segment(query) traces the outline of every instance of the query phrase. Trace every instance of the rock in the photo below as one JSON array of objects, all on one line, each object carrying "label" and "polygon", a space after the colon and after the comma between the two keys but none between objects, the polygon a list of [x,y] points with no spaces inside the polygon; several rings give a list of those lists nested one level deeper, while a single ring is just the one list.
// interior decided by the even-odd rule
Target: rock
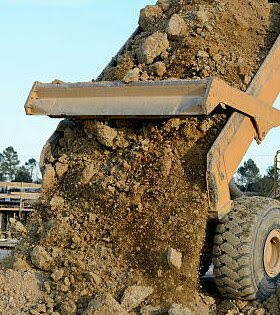
[{"label": "rock", "polygon": [[62,197],[55,195],[54,195],[50,201],[50,205],[53,211],[54,210],[61,208],[63,206],[65,201],[64,200]]},{"label": "rock", "polygon": [[100,277],[101,276],[99,276],[95,273],[91,272],[87,272],[85,275],[89,280],[97,285],[100,285],[102,281]]},{"label": "rock", "polygon": [[58,159],[59,162],[63,164],[68,164],[68,156],[66,154],[62,154]]},{"label": "rock", "polygon": [[13,233],[17,236],[27,235],[25,234],[27,234],[27,230],[25,226],[20,222],[17,220],[13,218],[10,218],[9,220],[11,224],[11,228],[12,232]]},{"label": "rock", "polygon": [[168,311],[168,315],[192,315],[193,313],[190,309],[186,307],[181,304],[172,304],[172,305]]},{"label": "rock", "polygon": [[76,314],[77,308],[77,307],[74,301],[70,300],[61,304],[60,309],[61,315],[72,315]]},{"label": "rock", "polygon": [[13,269],[19,271],[26,271],[31,269],[29,265],[25,259],[18,257],[16,257],[14,262],[13,265]]},{"label": "rock", "polygon": [[159,56],[169,48],[169,42],[167,38],[167,34],[165,33],[159,32],[155,32],[144,40],[143,44],[140,46],[137,55],[137,57],[140,63],[150,64],[153,62],[155,58]]},{"label": "rock", "polygon": [[42,246],[37,245],[33,250],[31,253],[31,260],[35,267],[36,267],[39,269],[46,271],[50,270],[51,264],[52,266],[53,260],[51,256],[50,256]]},{"label": "rock", "polygon": [[151,65],[151,69],[153,72],[155,74],[161,77],[166,73],[166,65],[162,62],[158,61],[160,62],[157,62]]},{"label": "rock", "polygon": [[[221,302],[217,308],[217,313],[220,314],[238,314],[239,312],[238,308],[232,301],[228,300],[225,300]],[[230,313],[231,312],[233,313]]]},{"label": "rock", "polygon": [[94,176],[98,172],[98,168],[93,164],[87,164],[84,169],[82,173],[81,179],[81,183],[85,185],[89,183]]},{"label": "rock", "polygon": [[42,303],[38,305],[37,308],[40,313],[45,313],[46,311],[46,305]]},{"label": "rock", "polygon": [[67,146],[68,147],[70,147],[72,142],[75,140],[75,132],[72,128],[68,127],[64,129],[64,134],[63,138],[64,142]]},{"label": "rock", "polygon": [[61,179],[67,171],[68,169],[68,164],[57,162],[55,165],[55,170],[58,178]]},{"label": "rock", "polygon": [[84,311],[83,315],[113,315],[111,314],[118,315],[128,315],[127,311],[123,309],[121,305],[108,293],[104,294],[96,295],[94,299],[90,301],[88,305],[86,310]]},{"label": "rock", "polygon": [[181,36],[185,34],[186,34],[187,29],[187,25],[184,20],[181,16],[177,14],[173,14],[169,21],[167,25],[166,32],[170,35],[177,36]]},{"label": "rock", "polygon": [[202,9],[199,10],[195,12],[194,13],[195,17],[196,16],[198,22],[202,24],[206,24],[207,23],[209,19],[206,11]]},{"label": "rock", "polygon": [[149,286],[141,286],[135,285],[127,288],[124,293],[121,299],[121,304],[123,308],[129,311],[133,310],[135,308],[141,304],[147,297],[153,293],[153,288]]},{"label": "rock", "polygon": [[161,7],[164,11],[168,10],[171,4],[172,0],[158,0],[156,4]]},{"label": "rock", "polygon": [[139,68],[135,68],[131,70],[128,70],[128,71],[125,76],[124,75],[123,82],[127,83],[140,81],[139,80],[140,74],[140,72]]},{"label": "rock", "polygon": [[160,306],[156,307],[149,305],[142,307],[140,311],[141,315],[154,315],[163,314],[164,312],[164,311]]},{"label": "rock", "polygon": [[205,51],[203,50],[199,50],[196,56],[200,58],[209,58],[209,54]]},{"label": "rock", "polygon": [[53,187],[56,182],[56,174],[54,168],[53,169],[52,165],[49,164],[45,166],[44,176],[43,178],[42,189],[47,190]]},{"label": "rock", "polygon": [[139,24],[143,29],[144,30],[148,30],[151,26],[151,25],[155,24],[160,17],[161,17],[163,12],[161,7],[157,5],[148,5],[140,11]]},{"label": "rock", "polygon": [[149,77],[148,73],[146,72],[148,71],[144,71],[141,76],[140,79],[142,81],[148,81]]},{"label": "rock", "polygon": [[57,85],[61,84],[65,84],[63,83],[65,82],[59,79],[56,79],[51,82],[53,84],[57,84]]},{"label": "rock", "polygon": [[[212,305],[210,303],[210,306],[207,302],[207,297],[199,295],[195,295],[192,302],[189,303],[188,306],[191,310],[193,310],[198,314],[209,315],[209,309],[210,309]],[[211,302],[209,299],[208,302],[212,303]],[[215,305],[215,300],[213,302]],[[209,297],[210,299],[212,298],[210,297]]]},{"label": "rock", "polygon": [[56,270],[51,274],[51,278],[56,282],[60,280],[63,276],[64,274],[64,270],[62,269],[58,269]]},{"label": "rock", "polygon": [[96,126],[96,136],[98,141],[102,144],[107,147],[113,147],[115,138],[116,138],[118,134],[117,131],[107,125],[101,123],[97,123]]},{"label": "rock", "polygon": [[167,252],[167,261],[170,267],[179,270],[181,268],[182,264],[182,253],[181,253],[174,249],[170,247]]},{"label": "rock", "polygon": [[172,152],[170,148],[165,148],[163,154],[162,161],[162,165],[161,169],[163,177],[167,177],[170,173],[172,166],[172,162],[173,156]]},{"label": "rock", "polygon": [[251,83],[252,77],[248,75],[245,75],[244,78],[243,82],[244,80],[244,84],[249,85],[250,81]]},{"label": "rock", "polygon": [[51,290],[51,287],[49,282],[47,281],[46,280],[43,284],[43,287],[46,292],[46,293],[50,294]]}]

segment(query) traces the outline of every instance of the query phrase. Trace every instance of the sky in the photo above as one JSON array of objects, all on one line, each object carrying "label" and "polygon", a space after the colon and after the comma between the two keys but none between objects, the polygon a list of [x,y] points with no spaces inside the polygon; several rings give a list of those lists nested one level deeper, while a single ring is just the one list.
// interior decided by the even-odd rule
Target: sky
[{"label": "sky", "polygon": [[[18,153],[20,159],[23,163],[31,157],[39,159],[40,152],[44,144],[56,127],[58,120],[47,117],[31,116],[25,116],[24,105],[26,99],[34,81],[49,82],[57,78],[66,82],[88,81],[97,77],[102,70],[136,28],[140,9],[149,3],[154,5],[155,1],[143,0],[104,0],[100,1],[94,0],[0,0],[0,36],[1,40],[0,59],[0,94],[1,98],[0,153],[8,146],[13,146]],[[250,148],[245,158],[253,158],[263,173],[268,166],[273,164],[273,158],[276,150],[280,149],[280,129],[278,128],[270,133],[265,141],[259,147],[255,144]],[[276,106],[280,108],[280,98]]]}]

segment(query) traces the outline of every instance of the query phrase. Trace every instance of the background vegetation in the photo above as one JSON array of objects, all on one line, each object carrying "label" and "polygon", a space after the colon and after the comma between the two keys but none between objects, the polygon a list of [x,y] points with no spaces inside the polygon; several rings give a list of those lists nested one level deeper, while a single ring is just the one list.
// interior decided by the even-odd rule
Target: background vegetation
[{"label": "background vegetation", "polygon": [[[274,186],[274,166],[269,166],[264,175],[260,175],[260,171],[255,162],[251,159],[248,159],[243,165],[238,168],[235,178],[236,183],[241,190],[249,195],[254,195],[269,196],[273,190]],[[278,168],[277,173],[277,181],[279,186],[280,178],[279,173],[280,173]]]},{"label": "background vegetation", "polygon": [[33,158],[30,159],[23,164],[21,162],[19,159],[18,154],[12,146],[5,148],[0,155],[0,181],[7,181],[35,183],[40,183],[41,179],[38,162]]}]

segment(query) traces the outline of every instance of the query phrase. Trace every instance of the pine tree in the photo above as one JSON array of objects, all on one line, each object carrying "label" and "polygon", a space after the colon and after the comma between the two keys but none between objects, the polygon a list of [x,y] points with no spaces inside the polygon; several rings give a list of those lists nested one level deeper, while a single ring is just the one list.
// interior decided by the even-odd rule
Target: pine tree
[{"label": "pine tree", "polygon": [[18,169],[18,166],[20,162],[18,158],[18,154],[17,153],[14,149],[13,147],[7,147],[0,156],[0,173],[2,173],[5,178],[10,181],[14,180],[15,175]]},{"label": "pine tree", "polygon": [[247,160],[249,161],[244,162],[244,165],[238,168],[237,172],[238,178],[237,176],[238,183],[245,192],[248,191],[249,186],[250,186],[260,180],[261,176],[260,175],[260,170],[252,159]]}]

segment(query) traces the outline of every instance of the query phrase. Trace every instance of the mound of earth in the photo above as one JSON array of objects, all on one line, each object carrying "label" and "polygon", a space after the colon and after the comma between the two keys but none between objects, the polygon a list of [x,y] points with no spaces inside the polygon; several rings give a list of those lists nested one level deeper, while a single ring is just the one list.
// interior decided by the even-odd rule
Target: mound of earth
[{"label": "mound of earth", "polygon": [[217,0],[213,1],[201,0],[186,1],[182,0],[159,0],[156,5],[150,5],[141,10],[138,29],[135,36],[128,41],[122,51],[103,72],[99,79],[106,80],[121,80],[125,82],[169,79],[173,78],[184,79],[197,79],[216,76],[226,81],[231,85],[240,89],[245,90],[263,61],[279,33],[279,4],[272,4],[265,0],[244,1],[232,0]]},{"label": "mound of earth", "polygon": [[[46,278],[43,284],[44,292],[52,305],[48,314],[172,314],[237,314],[241,313],[261,314],[271,309],[269,304],[263,306],[231,301],[221,302],[198,292],[198,272],[201,252],[204,242],[209,207],[205,175],[207,153],[229,118],[230,112],[220,110],[208,117],[194,117],[156,121],[138,120],[102,120],[63,121],[44,148],[42,159],[44,176],[42,197],[30,222],[27,235],[23,237],[16,250],[14,266],[29,265],[42,271]],[[263,0],[253,0],[242,2],[235,0],[213,1],[179,1],[159,0],[155,6],[148,6],[141,11],[138,31],[128,42],[122,51],[104,71],[98,80],[121,80],[128,83],[133,81],[160,80],[171,78],[202,78],[214,75],[222,78],[235,87],[245,90],[274,42],[280,30],[280,6]],[[272,296],[274,306],[278,308],[278,299]],[[33,312],[45,313],[35,308]]]}]

